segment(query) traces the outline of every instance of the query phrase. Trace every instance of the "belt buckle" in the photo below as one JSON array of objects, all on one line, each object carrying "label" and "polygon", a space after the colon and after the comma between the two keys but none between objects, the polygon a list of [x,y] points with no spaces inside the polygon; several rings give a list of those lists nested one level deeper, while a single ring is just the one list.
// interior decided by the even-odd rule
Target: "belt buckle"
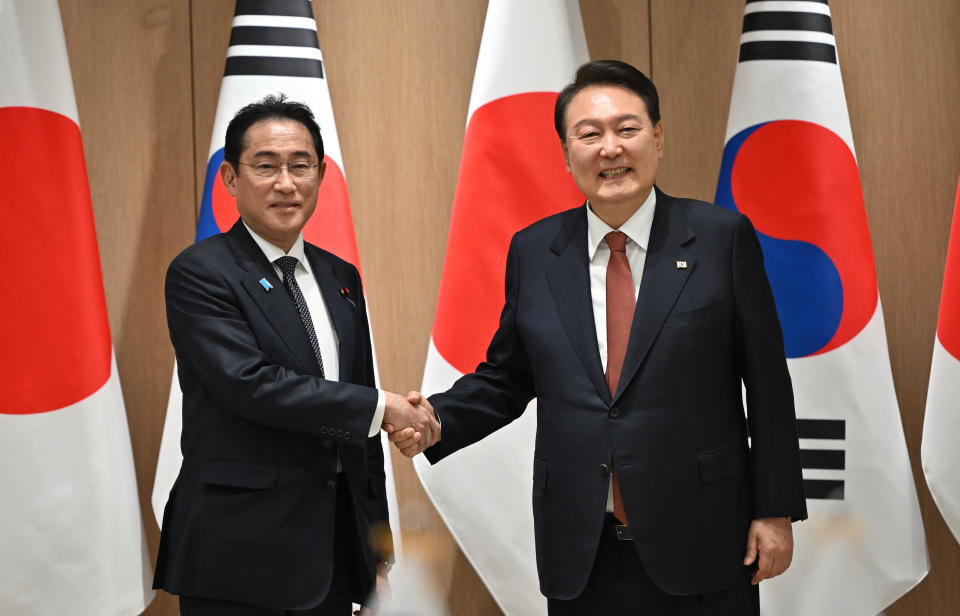
[{"label": "belt buckle", "polygon": [[633,539],[632,533],[630,530],[629,526],[618,524],[614,526],[616,533],[618,539],[622,541],[632,541]]}]

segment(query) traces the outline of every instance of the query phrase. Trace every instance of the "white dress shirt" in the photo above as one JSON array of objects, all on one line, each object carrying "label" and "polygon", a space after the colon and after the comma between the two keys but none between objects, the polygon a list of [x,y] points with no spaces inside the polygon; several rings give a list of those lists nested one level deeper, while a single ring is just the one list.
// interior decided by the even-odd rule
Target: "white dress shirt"
[{"label": "white dress shirt", "polygon": [[[606,281],[606,274],[610,253],[610,249],[604,239],[607,233],[618,230],[627,236],[625,250],[633,279],[635,299],[639,291],[649,240],[656,203],[655,191],[652,189],[648,197],[632,216],[617,229],[610,227],[594,213],[588,201],[587,214],[587,239],[591,292],[598,347],[604,373],[607,365]],[[613,513],[613,489],[611,481],[608,488],[607,511]]]},{"label": "white dress shirt", "polygon": [[[304,252],[304,241],[301,232],[288,253],[258,235],[244,222],[245,227],[271,264],[280,279],[283,280],[283,273],[276,264],[276,260],[284,256],[291,256],[298,260],[294,275],[308,308],[317,339],[323,363],[324,379],[332,381],[339,381],[339,341],[321,291]],[[385,396],[383,391],[379,390],[375,413],[367,437],[375,437],[381,428],[385,407]]]}]

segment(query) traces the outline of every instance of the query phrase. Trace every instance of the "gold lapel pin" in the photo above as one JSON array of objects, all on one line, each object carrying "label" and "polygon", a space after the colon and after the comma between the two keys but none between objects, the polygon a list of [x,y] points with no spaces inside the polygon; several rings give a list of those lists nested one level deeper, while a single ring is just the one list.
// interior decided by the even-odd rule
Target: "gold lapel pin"
[{"label": "gold lapel pin", "polygon": [[686,269],[687,267],[687,262],[685,261],[677,260],[676,263],[676,268],[679,269]]}]

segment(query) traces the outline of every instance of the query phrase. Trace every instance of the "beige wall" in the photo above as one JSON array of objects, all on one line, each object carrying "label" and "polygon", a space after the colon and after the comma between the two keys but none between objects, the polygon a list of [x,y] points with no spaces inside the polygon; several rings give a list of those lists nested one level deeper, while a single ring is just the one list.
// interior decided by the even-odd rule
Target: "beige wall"
[{"label": "beige wall", "polygon": [[[144,519],[152,551],[159,540],[149,501],[173,359],[165,328],[161,286],[165,266],[192,238],[233,7],[233,0],[61,0],[87,157],[111,323],[132,434]],[[438,287],[469,95],[486,6],[485,0],[330,0],[314,4],[338,124],[384,387],[405,391],[420,383]],[[925,395],[949,225],[960,160],[960,4],[954,0],[927,0],[920,9],[899,0],[833,0],[832,9],[876,259],[896,386],[925,520],[933,570],[926,580],[887,612],[893,616],[955,613],[960,605],[960,551],[934,507],[920,473],[919,450]],[[743,0],[580,0],[592,58],[619,57],[650,73],[660,89],[668,145],[659,183],[674,193],[709,199],[714,193],[737,52]],[[500,613],[430,507],[407,460],[394,457],[406,534],[433,537],[438,574],[456,616]],[[146,613],[153,615],[176,614],[175,600],[162,594]]]}]

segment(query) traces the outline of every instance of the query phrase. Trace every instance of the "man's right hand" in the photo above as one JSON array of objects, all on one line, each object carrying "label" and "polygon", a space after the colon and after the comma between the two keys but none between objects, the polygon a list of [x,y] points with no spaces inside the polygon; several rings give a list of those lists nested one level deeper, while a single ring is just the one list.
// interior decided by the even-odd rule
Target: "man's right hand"
[{"label": "man's right hand", "polygon": [[402,454],[411,457],[437,442],[440,437],[440,425],[433,410],[421,395],[417,392],[410,392],[406,398],[391,392],[385,392],[386,404],[384,412],[382,428],[390,435],[390,440],[395,443],[402,441],[406,447],[400,447]]}]

